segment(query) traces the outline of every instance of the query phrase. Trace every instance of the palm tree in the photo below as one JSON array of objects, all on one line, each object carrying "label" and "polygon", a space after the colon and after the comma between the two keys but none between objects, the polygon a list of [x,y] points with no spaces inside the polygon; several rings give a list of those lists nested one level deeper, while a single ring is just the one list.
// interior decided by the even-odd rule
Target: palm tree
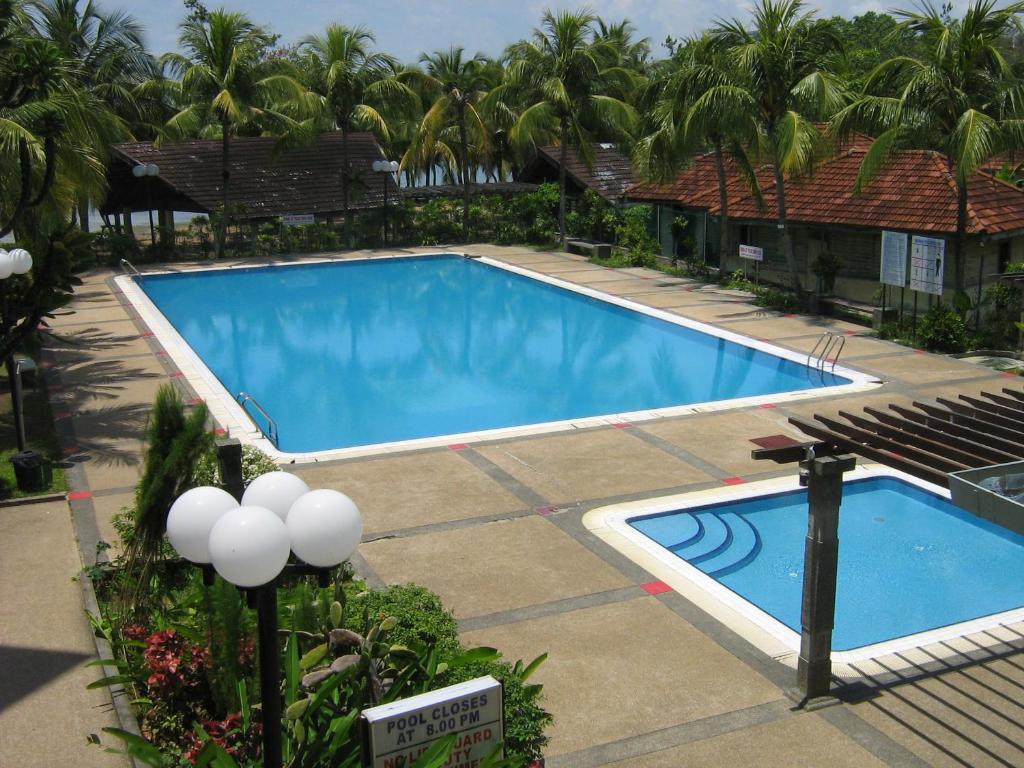
[{"label": "palm tree", "polygon": [[567,240],[565,228],[567,147],[573,144],[588,167],[593,164],[592,131],[599,130],[615,137],[627,137],[636,121],[635,111],[623,99],[633,83],[633,75],[620,66],[607,66],[609,44],[592,40],[595,17],[588,12],[560,12],[556,14],[546,11],[540,27],[534,31],[532,40],[515,43],[509,50],[511,62],[507,70],[508,81],[505,87],[523,95],[527,104],[510,132],[511,143],[522,151],[542,141],[557,139],[561,145],[559,178],[560,184],[559,225],[562,248]]},{"label": "palm tree", "polygon": [[1019,15],[1024,11],[1024,3],[1018,2],[997,9],[993,0],[975,0],[960,19],[951,19],[926,1],[917,12],[899,11],[903,28],[912,31],[924,44],[920,56],[900,55],[885,61],[867,76],[864,95],[835,116],[832,129],[842,137],[857,129],[876,136],[862,163],[856,183],[858,191],[868,184],[898,148],[913,147],[937,150],[944,155],[955,180],[957,195],[957,216],[954,258],[956,300],[964,300],[965,272],[964,244],[967,219],[968,182],[972,174],[996,153],[1024,146],[1024,86],[1015,77],[1000,48],[1017,28]]},{"label": "palm tree", "polygon": [[[80,9],[81,0],[36,0],[28,5],[31,25],[37,35],[53,43],[67,62],[69,76],[76,86],[87,91],[127,122],[136,122],[139,114],[133,89],[156,73],[156,62],[145,49],[140,26],[132,17],[122,11],[104,13],[90,0]],[[78,216],[81,227],[88,232],[89,195],[83,189],[78,198]]]},{"label": "palm tree", "polygon": [[714,156],[719,192],[719,256],[729,253],[729,203],[726,161],[727,154],[737,169],[745,178],[754,195],[760,198],[760,189],[750,158],[751,149],[756,152],[760,140],[759,125],[751,112],[736,113],[702,109],[700,102],[712,88],[739,86],[738,74],[728,50],[707,34],[685,42],[644,92],[641,99],[650,129],[634,148],[633,161],[644,177],[663,182],[674,177],[680,169],[691,162],[694,153],[710,149]]},{"label": "palm tree", "polygon": [[240,126],[258,124],[266,128],[287,126],[295,123],[279,108],[302,97],[303,89],[281,60],[269,59],[264,52],[274,39],[242,13],[216,10],[202,16],[190,15],[180,26],[179,44],[185,53],[167,53],[161,59],[162,68],[177,79],[155,78],[142,85],[138,91],[145,96],[148,91],[169,90],[179,110],[162,128],[161,140],[174,140],[196,135],[219,136],[222,142],[222,208],[215,239],[216,256],[223,257],[230,201],[230,139]]},{"label": "palm tree", "polygon": [[753,116],[764,139],[774,172],[778,223],[782,236],[782,245],[793,289],[800,295],[803,287],[797,270],[793,242],[787,222],[785,177],[811,172],[823,148],[823,137],[813,121],[829,117],[845,104],[845,88],[828,66],[830,55],[842,53],[842,43],[828,22],[816,20],[811,12],[804,12],[801,0],[760,0],[753,8],[753,25],[750,29],[738,20],[720,22],[709,32],[736,62],[738,81],[713,85],[694,103],[688,120],[699,126],[710,126],[721,114],[738,118],[745,114]]},{"label": "palm tree", "polygon": [[371,130],[383,142],[389,142],[391,138],[387,120],[381,110],[389,102],[412,98],[413,94],[393,77],[396,62],[388,55],[371,52],[370,47],[374,40],[372,33],[363,27],[350,28],[340,24],[330,24],[323,35],[307,36],[299,46],[307,54],[302,63],[310,98],[316,102],[317,112],[327,117],[326,126],[320,121],[313,121],[318,130],[324,128],[340,131],[342,138],[342,200],[349,248],[353,245],[352,213],[349,205],[351,173],[349,167],[348,136],[354,130]]},{"label": "palm tree", "polygon": [[55,43],[39,36],[17,3],[1,0],[0,5],[0,208],[7,211],[0,220],[0,237],[20,229],[31,212],[37,223],[40,215],[65,227],[76,194],[84,190],[97,196],[104,188],[104,158],[108,145],[126,137],[125,125],[94,94],[81,88],[75,80],[75,63],[64,56]]},{"label": "palm tree", "polygon": [[419,60],[424,70],[409,70],[399,76],[407,82],[414,83],[433,101],[424,115],[412,149],[414,155],[419,147],[435,147],[448,128],[454,127],[457,131],[458,160],[457,165],[458,176],[463,188],[463,230],[465,239],[469,237],[470,186],[475,165],[471,167],[470,158],[471,141],[477,155],[482,155],[488,144],[488,130],[484,119],[478,109],[478,104],[486,94],[488,85],[485,58],[480,54],[466,59],[462,47],[453,47],[447,50],[422,55]]}]

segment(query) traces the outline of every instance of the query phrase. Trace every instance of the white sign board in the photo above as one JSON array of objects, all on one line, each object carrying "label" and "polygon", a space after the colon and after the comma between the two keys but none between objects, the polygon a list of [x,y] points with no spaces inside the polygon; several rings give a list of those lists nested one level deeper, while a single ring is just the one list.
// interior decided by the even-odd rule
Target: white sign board
[{"label": "white sign board", "polygon": [[881,242],[881,258],[880,281],[883,284],[901,287],[906,287],[907,235],[899,232],[883,231]]},{"label": "white sign board", "polygon": [[287,214],[282,216],[282,222],[283,226],[296,226],[311,225],[315,223],[315,216],[312,214]]},{"label": "white sign board", "polygon": [[941,239],[914,235],[912,239],[910,289],[937,295],[941,295],[943,289],[944,269],[945,241]]},{"label": "white sign board", "polygon": [[360,718],[363,732],[363,765],[372,768],[398,768],[413,766],[418,756],[440,738],[454,734],[456,739],[451,757],[445,765],[454,768],[475,766],[503,740],[503,709],[501,684],[490,675],[365,710]]},{"label": "white sign board", "polygon": [[762,248],[754,246],[744,245],[739,245],[739,257],[741,258],[759,261],[763,261],[764,256]]}]

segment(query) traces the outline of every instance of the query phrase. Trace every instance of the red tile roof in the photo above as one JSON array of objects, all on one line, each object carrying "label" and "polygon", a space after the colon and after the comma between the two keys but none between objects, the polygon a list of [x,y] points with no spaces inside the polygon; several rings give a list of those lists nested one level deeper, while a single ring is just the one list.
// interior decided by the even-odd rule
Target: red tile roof
[{"label": "red tile roof", "polygon": [[[927,150],[906,150],[898,151],[871,183],[857,196],[853,186],[868,146],[865,141],[855,140],[852,145],[819,164],[811,178],[786,179],[787,215],[790,221],[818,225],[831,225],[952,234],[956,231],[956,186],[943,156]],[[1024,192],[979,170],[971,176],[968,188],[968,213],[967,232],[971,234],[992,234],[1024,230]],[[719,212],[717,178],[712,155],[701,155],[669,185],[639,184],[628,189],[628,199],[652,202],[671,202],[683,207],[705,209],[714,214]],[[728,168],[729,215],[738,220],[772,221],[776,216],[775,185],[768,167],[758,168],[763,200],[761,207],[730,164]]]}]

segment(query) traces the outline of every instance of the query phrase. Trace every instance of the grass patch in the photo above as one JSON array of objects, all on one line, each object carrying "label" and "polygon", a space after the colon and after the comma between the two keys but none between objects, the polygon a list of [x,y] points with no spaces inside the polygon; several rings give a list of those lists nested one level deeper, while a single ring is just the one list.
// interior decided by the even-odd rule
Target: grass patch
[{"label": "grass patch", "polygon": [[65,462],[58,443],[52,413],[45,388],[40,377],[36,386],[23,388],[24,415],[27,447],[38,451],[44,455],[44,485],[40,491],[23,492],[18,490],[13,466],[9,460],[17,451],[11,397],[7,383],[6,370],[0,365],[0,499],[14,499],[66,491],[68,487],[65,472],[62,466]]}]

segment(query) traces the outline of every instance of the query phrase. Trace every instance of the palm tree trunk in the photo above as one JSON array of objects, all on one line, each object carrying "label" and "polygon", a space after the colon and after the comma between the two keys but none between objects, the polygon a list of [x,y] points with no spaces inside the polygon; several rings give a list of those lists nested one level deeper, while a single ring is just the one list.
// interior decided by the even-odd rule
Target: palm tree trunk
[{"label": "palm tree trunk", "polygon": [[791,280],[791,285],[798,298],[802,295],[802,284],[796,266],[794,243],[787,225],[784,180],[780,167],[776,161],[774,167],[778,216],[778,226],[782,234],[782,245]]},{"label": "palm tree trunk", "polygon": [[469,228],[470,189],[469,182],[468,139],[465,118],[465,107],[460,104],[459,113],[459,124],[461,151],[462,176],[463,186],[464,205],[463,210],[463,235],[465,242],[469,242],[470,237]]},{"label": "palm tree trunk", "polygon": [[77,203],[79,226],[82,231],[87,233],[90,231],[89,214],[89,201],[87,196],[83,194],[78,198]]},{"label": "palm tree trunk", "polygon": [[566,198],[567,131],[568,132],[567,120],[563,117],[560,121],[560,155],[559,180],[560,190],[559,213],[559,228],[561,249],[566,251],[567,238],[565,228]]},{"label": "palm tree trunk", "polygon": [[967,210],[968,190],[966,180],[962,184],[958,179],[957,184],[957,225],[954,248],[955,290],[957,297],[965,292],[965,239],[967,224]]},{"label": "palm tree trunk", "polygon": [[353,227],[352,214],[349,204],[349,176],[348,131],[343,127],[341,128],[342,142],[342,201],[345,224],[345,241],[349,249],[354,248],[353,235]]},{"label": "palm tree trunk", "polygon": [[718,181],[720,210],[719,221],[720,230],[719,235],[719,265],[721,269],[728,250],[728,239],[729,217],[727,182],[723,151],[720,141],[714,144],[717,177]]},{"label": "palm tree trunk", "polygon": [[215,245],[215,258],[223,258],[225,245],[228,216],[230,172],[230,123],[225,119],[221,119],[222,131],[222,205],[221,216],[218,226]]}]

